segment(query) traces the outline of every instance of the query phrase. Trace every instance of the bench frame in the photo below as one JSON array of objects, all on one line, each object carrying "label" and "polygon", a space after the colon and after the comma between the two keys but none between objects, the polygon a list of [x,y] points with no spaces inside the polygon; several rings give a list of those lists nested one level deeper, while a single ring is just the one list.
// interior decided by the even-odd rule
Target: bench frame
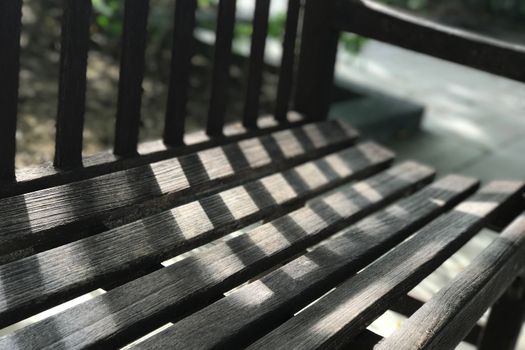
[{"label": "bench frame", "polygon": [[[186,106],[193,33],[197,0],[176,1],[173,52],[163,142],[138,143],[141,89],[143,75],[147,17],[149,0],[126,0],[114,150],[88,158],[82,159],[82,142],[91,2],[87,0],[64,1],[55,158],[53,164],[46,164],[30,169],[15,170],[17,105],[22,0],[0,1],[0,109],[2,113],[0,136],[0,198],[16,195],[86,179],[126,169],[271,132],[326,119],[328,115],[339,36],[342,31],[351,32],[520,81],[525,83],[525,69],[519,69],[525,56],[525,48],[423,20],[368,0],[290,0],[283,47],[283,55],[274,118],[259,118],[258,97],[260,93],[265,41],[268,19],[269,0],[257,0],[249,68],[248,87],[242,122],[225,126],[226,92],[236,5],[236,0],[221,0],[218,13],[217,37],[208,120],[205,133],[185,135]],[[500,349],[513,349],[525,314],[525,285],[520,277],[512,287],[495,305],[485,329],[476,329],[481,349],[490,349],[497,343]],[[295,55],[296,45],[300,45],[299,55]]]}]

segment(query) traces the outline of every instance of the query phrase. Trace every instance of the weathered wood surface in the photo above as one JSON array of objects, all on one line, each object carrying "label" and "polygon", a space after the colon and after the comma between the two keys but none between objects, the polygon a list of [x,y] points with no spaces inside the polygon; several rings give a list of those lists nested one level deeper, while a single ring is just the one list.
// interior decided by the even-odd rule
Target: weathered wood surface
[{"label": "weathered wood surface", "polygon": [[0,2],[0,49],[2,53],[0,56],[0,108],[1,112],[0,123],[0,147],[1,151],[0,160],[0,184],[13,181],[15,177],[16,128],[17,120],[18,87],[19,83],[19,62],[22,0],[14,0]]},{"label": "weathered wood surface", "polygon": [[[407,317],[409,317],[413,314],[420,308],[423,306],[424,302],[411,296],[407,294],[398,299],[397,301],[390,305],[389,310],[396,312]],[[463,340],[468,343],[474,345],[478,343],[479,339],[485,328],[482,325],[476,324]]]},{"label": "weathered wood surface", "polygon": [[474,259],[465,270],[460,273],[450,284],[443,288],[426,303],[413,315],[403,323],[402,327],[376,347],[377,350],[398,349],[451,349],[457,346],[484,313],[511,284],[525,265],[525,216],[522,215],[515,220],[500,236]]},{"label": "weathered wood surface", "polygon": [[[512,217],[517,207],[506,210],[523,194],[523,183],[496,182],[457,206],[478,187],[474,179],[450,176],[410,196],[433,179],[433,169],[409,162],[373,176],[390,165],[393,155],[373,142],[346,149],[358,137],[355,131],[334,121],[290,129],[327,116],[339,30],[355,27],[365,34],[369,26],[359,15],[379,22],[378,36],[398,42],[397,29],[385,30],[391,23],[411,29],[413,20],[370,5],[369,1],[338,0],[334,2],[289,0],[274,121],[257,117],[270,0],[256,1],[244,122],[224,127],[236,0],[220,0],[207,132],[185,136],[184,129],[196,0],[176,1],[173,50],[164,140],[138,145],[141,91],[149,0],[126,0],[115,150],[81,159],[91,0],[64,1],[55,164],[17,172],[18,183],[13,182],[14,168],[21,0],[0,3],[0,47],[6,52],[0,59],[0,106],[5,111],[0,134],[0,183],[0,246],[0,326],[7,325],[96,288],[105,288],[109,292],[0,339],[0,349],[109,347],[122,346],[169,321],[176,324],[143,343],[139,347],[208,347],[327,348],[347,345],[370,348],[380,337],[363,329],[470,238],[481,227],[503,210]],[[462,339],[485,308],[494,302],[525,264],[525,217],[520,217],[450,285],[417,311],[401,330],[378,346],[441,348],[452,346]],[[451,43],[465,42],[487,53],[489,41],[427,25],[422,30],[433,40],[441,36]],[[218,241],[165,269],[158,263],[260,220],[266,222],[233,239]],[[506,56],[489,63],[479,59],[479,52],[470,52],[462,62],[494,71],[509,72],[501,63],[517,56],[519,48],[495,45]],[[295,107],[308,118],[298,119],[289,111],[292,87],[296,85]],[[416,35],[401,43],[428,52]],[[293,318],[293,314],[334,287],[338,288]],[[295,61],[297,41],[301,43],[297,83]],[[451,51],[446,58],[457,60],[456,53]],[[346,182],[370,177],[353,185]]]},{"label": "weathered wood surface", "polygon": [[144,210],[150,200],[159,199],[155,206],[149,206],[151,210],[175,205],[182,198],[189,202],[192,196],[203,196],[209,191],[219,189],[227,184],[249,180],[277,170],[292,166],[300,162],[352,143],[357,135],[355,130],[336,122],[325,122],[306,125],[300,128],[286,130],[224,146],[205,150],[198,153],[155,163],[145,166],[105,175],[95,178],[0,200],[0,253],[6,253],[13,250],[35,245],[47,240],[54,239],[66,229],[67,235],[63,239],[74,239],[86,230],[92,233],[102,229],[103,221],[118,208],[125,208],[139,203],[144,205],[134,212],[136,219],[152,212]]},{"label": "weathered wood surface", "polygon": [[251,47],[250,52],[248,77],[243,117],[243,125],[248,128],[256,128],[259,115],[260,97],[264,65],[266,38],[268,30],[269,18],[270,0],[258,0],[255,4],[253,23],[253,30],[251,40]]},{"label": "weathered wood surface", "polygon": [[159,161],[178,156],[192,153],[216,146],[264,135],[283,129],[299,126],[306,123],[305,119],[297,113],[290,113],[288,117],[289,124],[278,124],[273,117],[265,116],[259,119],[259,129],[246,129],[238,121],[225,126],[223,138],[210,138],[202,130],[185,134],[184,139],[185,145],[176,147],[168,146],[159,140],[140,143],[138,147],[139,157],[118,157],[111,151],[102,152],[83,158],[83,167],[69,170],[62,170],[54,167],[51,161],[38,166],[19,169],[15,172],[17,182],[3,184],[0,188],[0,198],[31,192],[50,187],[57,186],[71,182],[83,180],[110,173]]},{"label": "weathered wood surface", "polygon": [[184,319],[144,343],[142,348],[166,348],[172,346],[179,348],[233,348],[250,342],[272,329],[317,298],[321,296],[349,276],[354,274],[426,223],[464,199],[476,189],[478,184],[476,180],[457,176],[449,176],[407,198],[402,200],[346,229],[324,242],[312,251],[298,258],[258,280],[243,287],[224,298]]},{"label": "weathered wood surface", "polygon": [[149,0],[125,0],[124,13],[121,60],[120,63],[120,70],[116,120],[114,154],[121,156],[131,156],[136,155],[138,142],[141,112],[142,90],[142,83],[144,74],[146,41],[147,31],[147,22],[149,10]]},{"label": "weathered wood surface", "polygon": [[[257,180],[147,218],[143,220],[56,248],[0,267],[3,289],[0,295],[0,318],[6,321],[12,317],[23,317],[23,309],[33,312],[38,306],[43,307],[58,299],[71,296],[76,293],[124,276],[140,266],[152,266],[169,257],[183,252],[260,219],[269,219],[286,210],[302,204],[308,198],[352,179],[361,178],[387,167],[394,157],[391,152],[373,143],[364,143],[354,148],[335,153],[314,161],[302,164],[292,169]],[[31,269],[37,262],[39,269]],[[42,274],[47,275],[46,280],[42,280]]]},{"label": "weathered wood surface", "polygon": [[92,7],[91,1],[85,0],[77,1],[64,1],[64,11],[62,21],[62,29],[59,88],[54,165],[59,168],[67,169],[82,166],[82,161],[83,130],[84,124],[86,81],[87,58],[89,45],[89,30]]},{"label": "weathered wood surface", "polygon": [[[304,207],[249,231],[245,234],[200,252],[169,267],[160,270],[116,288],[103,295],[48,319],[25,328],[19,332],[0,339],[0,347],[8,347],[14,344],[24,347],[36,342],[41,347],[59,347],[74,348],[88,345],[117,344],[135,336],[137,331],[143,332],[200,306],[214,300],[226,291],[274,265],[290,257],[392,200],[429,182],[433,176],[431,168],[413,163],[404,163],[359,183],[342,187],[335,192],[312,200]],[[68,267],[72,271],[77,270],[88,274],[91,260],[76,259],[79,263],[71,262]],[[163,237],[159,241],[149,238],[146,245],[138,244],[135,250],[148,249],[154,251],[167,238]],[[108,261],[113,260],[112,256],[93,248],[93,257]],[[194,223],[211,225],[208,220],[192,220],[185,235],[191,235]],[[48,290],[62,276],[55,276],[50,280],[45,280],[44,289]],[[41,271],[41,278],[46,279],[50,272]],[[237,205],[247,206],[247,201],[236,201]],[[73,252],[69,256],[83,256]],[[9,299],[2,305],[9,305]],[[116,249],[120,245],[110,245]],[[15,292],[12,298],[18,298]]]},{"label": "weathered wood surface", "polygon": [[350,278],[329,294],[252,345],[251,349],[262,348],[280,349],[297,348],[305,349],[324,348],[341,348],[387,309],[392,301],[405,294],[458,249],[479,230],[499,208],[522,196],[524,184],[520,182],[492,182],[474,196],[458,205],[450,212],[440,217],[419,231],[410,239],[397,246],[354,277]]}]

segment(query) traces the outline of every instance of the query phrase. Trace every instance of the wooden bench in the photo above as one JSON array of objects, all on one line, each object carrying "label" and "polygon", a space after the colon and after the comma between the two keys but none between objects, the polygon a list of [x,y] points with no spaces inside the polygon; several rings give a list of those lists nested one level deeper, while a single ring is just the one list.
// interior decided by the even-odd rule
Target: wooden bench
[{"label": "wooden bench", "polygon": [[[524,181],[496,181],[481,185],[476,179],[459,175],[436,174],[430,166],[413,162],[394,163],[394,153],[374,142],[360,139],[358,131],[341,121],[326,120],[339,30],[349,30],[520,80],[523,73],[507,67],[523,57],[523,49],[421,22],[364,0],[307,1],[303,9],[300,0],[289,0],[275,117],[259,117],[258,102],[270,0],[256,1],[245,113],[241,122],[224,126],[227,81],[236,4],[234,0],[220,0],[214,65],[207,131],[185,134],[184,124],[196,0],[176,1],[172,65],[163,141],[138,144],[148,0],[126,0],[115,150],[82,159],[82,143],[86,65],[91,7],[89,0],[65,1],[61,50],[60,91],[54,163],[18,171],[14,168],[21,0],[0,1],[0,108],[2,115],[0,134],[0,319],[0,349],[69,348],[252,348],[453,349],[462,339],[485,349],[511,349],[515,344],[523,320],[525,296],[521,275],[525,266]],[[466,243],[485,226],[502,232],[470,265],[426,303],[406,294]],[[365,328],[387,310],[395,310],[409,317],[397,331],[384,339]],[[435,47],[419,37],[401,42],[398,32],[406,33],[414,28],[430,36]],[[475,324],[489,307],[493,307],[486,325]],[[444,52],[441,41],[458,45],[453,53]],[[300,56],[295,57],[300,22]],[[77,298],[96,290],[96,296]],[[379,23],[375,32],[369,25]]]}]

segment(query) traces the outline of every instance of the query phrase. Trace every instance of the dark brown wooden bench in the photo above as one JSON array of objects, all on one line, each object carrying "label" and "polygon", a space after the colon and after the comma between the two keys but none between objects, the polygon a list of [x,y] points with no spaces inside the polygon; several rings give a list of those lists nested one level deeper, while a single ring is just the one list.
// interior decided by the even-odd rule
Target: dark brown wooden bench
[{"label": "dark brown wooden bench", "polygon": [[[521,278],[525,264],[524,181],[496,181],[481,185],[476,179],[459,175],[436,174],[430,166],[413,162],[394,163],[394,153],[374,142],[359,139],[359,132],[342,121],[326,120],[339,31],[351,31],[523,81],[523,49],[422,21],[365,0],[300,1],[289,0],[275,115],[259,117],[259,97],[270,0],[257,0],[244,114],[241,122],[224,125],[227,88],[236,0],[220,0],[208,124],[204,132],[185,134],[186,105],[196,0],[176,0],[173,53],[163,141],[138,144],[148,0],[126,0],[115,145],[114,150],[82,159],[82,139],[91,3],[86,0],[64,1],[55,163],[14,171],[21,0],[0,1],[0,150],[0,349],[129,347],[166,349],[249,348],[453,349],[462,339],[485,349],[511,349],[515,344],[525,312],[525,289]],[[406,294],[486,226],[502,232],[462,273],[425,303]],[[395,333],[384,339],[365,328],[388,309],[410,317]],[[56,309],[51,309],[96,289],[99,295]],[[488,308],[492,308],[486,326],[476,323]],[[38,322],[23,321],[37,314]]]}]

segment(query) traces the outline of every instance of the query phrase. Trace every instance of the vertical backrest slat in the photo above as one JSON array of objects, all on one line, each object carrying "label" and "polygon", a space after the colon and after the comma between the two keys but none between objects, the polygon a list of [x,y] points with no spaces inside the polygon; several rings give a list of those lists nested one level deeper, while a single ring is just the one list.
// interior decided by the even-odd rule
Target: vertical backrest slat
[{"label": "vertical backrest slat", "polygon": [[262,79],[262,75],[264,67],[264,59],[266,39],[268,27],[270,0],[257,0],[256,3],[253,22],[253,31],[251,41],[251,46],[248,78],[247,91],[244,108],[243,121],[243,125],[247,128],[257,128],[257,119],[259,112],[259,102]]},{"label": "vertical backrest slat", "polygon": [[[283,50],[276,101],[275,114],[275,118],[280,121],[286,121],[290,105],[290,101],[292,94],[293,81],[294,75],[295,53],[299,16],[301,4],[301,0],[289,0],[288,5],[287,18],[285,28],[285,34],[283,42]],[[324,54],[320,52],[317,54]]]},{"label": "vertical backrest slat", "polygon": [[197,4],[197,0],[187,0],[181,1],[179,0],[175,2],[175,18],[172,49],[171,68],[165,119],[165,124],[163,140],[166,145],[173,146],[178,146],[183,144],[183,140],[185,129],[186,108],[187,104],[189,84],[189,74],[191,67],[191,61],[194,37],[193,35],[195,26],[195,15]]},{"label": "vertical backrest slat", "polygon": [[142,84],[144,75],[145,49],[147,33],[147,23],[149,8],[149,0],[126,0],[125,3],[121,58],[120,67],[119,87],[115,133],[115,137],[114,154],[121,156],[136,155],[138,140],[141,110],[142,90]]},{"label": "vertical backrest slat", "polygon": [[223,128],[227,101],[227,91],[229,76],[229,72],[231,57],[232,42],[235,20],[236,0],[220,0],[219,5],[217,21],[216,37],[214,59],[214,64],[211,84],[211,92],[206,132],[211,136],[221,136]]},{"label": "vertical backrest slat", "polygon": [[294,108],[308,119],[313,120],[321,120],[328,117],[333,84],[334,72],[339,36],[339,31],[330,24],[334,1],[325,1],[307,0],[305,5],[301,37],[301,45],[298,66]]},{"label": "vertical backrest slat", "polygon": [[21,20],[21,0],[0,1],[0,109],[0,182],[6,182],[15,180],[16,126],[17,114],[19,71],[20,40]]},{"label": "vertical backrest slat", "polygon": [[59,92],[56,132],[55,166],[59,168],[70,168],[82,165],[82,136],[84,120],[85,104],[86,78],[87,56],[89,44],[89,31],[92,6],[90,0],[65,0],[62,24],[61,54]]}]

